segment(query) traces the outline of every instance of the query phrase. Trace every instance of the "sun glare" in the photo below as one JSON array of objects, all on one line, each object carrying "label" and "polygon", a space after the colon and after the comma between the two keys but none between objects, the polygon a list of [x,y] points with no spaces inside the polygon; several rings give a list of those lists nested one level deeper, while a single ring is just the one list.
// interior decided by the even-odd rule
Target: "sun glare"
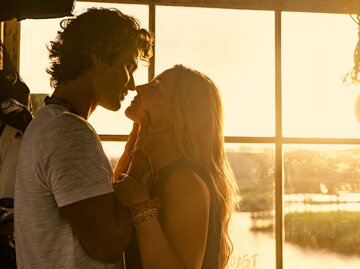
[{"label": "sun glare", "polygon": [[284,13],[282,20],[283,24],[282,31],[282,64],[283,120],[283,136],[312,137],[332,137],[336,138],[349,137],[357,137],[360,132],[360,125],[355,116],[355,100],[360,91],[360,86],[347,86],[342,82],[342,78],[353,66],[353,54],[358,38],[356,25],[349,15],[293,13]]}]

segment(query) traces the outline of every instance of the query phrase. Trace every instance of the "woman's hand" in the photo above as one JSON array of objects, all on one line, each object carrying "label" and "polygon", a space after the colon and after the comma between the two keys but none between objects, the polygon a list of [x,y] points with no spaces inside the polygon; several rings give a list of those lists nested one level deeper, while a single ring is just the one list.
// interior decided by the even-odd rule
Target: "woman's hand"
[{"label": "woman's hand", "polygon": [[149,134],[150,116],[148,112],[146,111],[144,111],[143,117],[142,117],[140,126],[139,126],[136,140],[134,144],[134,149],[147,151],[146,150],[149,146],[150,143],[149,138],[150,138]]},{"label": "woman's hand", "polygon": [[132,129],[130,133],[127,141],[125,147],[125,151],[123,151],[129,155],[130,155],[131,151],[134,149],[140,127],[139,124],[138,124],[134,122],[133,125]]},{"label": "woman's hand", "polygon": [[128,169],[126,173],[140,182],[146,181],[146,184],[149,180],[149,176],[153,175],[154,169],[153,164],[146,151],[145,152],[145,147],[147,139],[149,120],[149,115],[146,113],[141,122],[141,124],[138,132],[136,141],[134,143],[134,147],[130,155],[130,161]]},{"label": "woman's hand", "polygon": [[139,132],[134,146],[135,150],[146,152],[148,156],[152,161],[156,169],[161,169],[167,162],[171,162],[176,154],[173,131],[174,130],[170,127],[166,129],[154,132],[150,132],[149,129],[151,119],[150,118],[150,114],[146,111],[144,111],[144,115],[141,121]]},{"label": "woman's hand", "polygon": [[115,182],[116,179],[119,178],[120,174],[128,170],[129,164],[129,159],[131,152],[134,148],[138,133],[139,129],[139,124],[134,123],[133,126],[131,133],[130,133],[127,141],[125,147],[124,151],[118,160],[114,170],[113,175],[112,182]]},{"label": "woman's hand", "polygon": [[119,180],[115,181],[114,188],[115,196],[118,202],[124,207],[129,208],[137,204],[145,201],[150,199],[149,196],[149,192],[147,186],[147,180],[145,175],[142,182],[140,182],[134,178],[125,174],[122,174]]}]

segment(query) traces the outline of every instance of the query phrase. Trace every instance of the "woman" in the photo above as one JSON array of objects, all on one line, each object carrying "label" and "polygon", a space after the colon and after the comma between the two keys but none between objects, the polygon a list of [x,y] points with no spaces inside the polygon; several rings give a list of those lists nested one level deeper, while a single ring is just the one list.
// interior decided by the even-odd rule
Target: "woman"
[{"label": "woman", "polygon": [[[136,87],[137,94],[124,114],[134,121],[134,127],[127,144],[124,154],[118,163],[114,173],[116,181],[114,188],[119,194],[121,204],[129,209],[130,218],[134,223],[136,238],[126,252],[127,268],[183,268],[198,269],[225,268],[233,247],[228,232],[228,223],[233,209],[236,185],[227,161],[224,150],[222,108],[220,94],[214,83],[202,73],[181,65],[177,65],[157,76],[150,83]],[[138,181],[123,174],[135,158],[147,160],[151,169],[147,176]],[[140,257],[136,255],[138,248]]]}]

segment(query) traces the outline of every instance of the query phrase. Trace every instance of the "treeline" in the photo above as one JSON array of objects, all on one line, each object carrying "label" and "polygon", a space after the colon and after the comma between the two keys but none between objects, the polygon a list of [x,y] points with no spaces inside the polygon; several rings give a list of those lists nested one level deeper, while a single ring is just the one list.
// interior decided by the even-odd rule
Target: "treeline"
[{"label": "treeline", "polygon": [[[347,149],[339,149],[325,150],[296,148],[291,150],[285,150],[283,159],[284,163],[284,190],[286,194],[316,193],[329,194],[337,194],[346,192],[351,193],[360,193],[360,149],[355,148]],[[273,209],[274,197],[275,171],[275,162],[274,151],[270,148],[257,152],[252,152],[251,147],[247,148],[243,148],[239,151],[228,152],[228,157],[238,183],[241,193],[240,209],[244,211],[264,211]]]}]

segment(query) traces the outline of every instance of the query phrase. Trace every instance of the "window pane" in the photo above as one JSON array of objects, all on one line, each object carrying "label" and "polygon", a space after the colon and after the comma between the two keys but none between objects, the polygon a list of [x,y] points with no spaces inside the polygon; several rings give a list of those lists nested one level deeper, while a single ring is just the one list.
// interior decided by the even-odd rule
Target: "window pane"
[{"label": "window pane", "polygon": [[350,71],[354,64],[353,55],[358,39],[357,26],[349,15],[305,13],[294,13],[284,12],[282,18],[282,70],[283,106],[283,136],[314,137],[335,137],[339,138],[358,137],[360,130],[360,125],[356,120],[354,109],[356,95],[360,93],[359,87],[350,87],[343,84],[342,77]]},{"label": "window pane", "polygon": [[234,172],[240,191],[239,203],[240,207],[240,211],[233,214],[231,225],[231,236],[234,246],[234,250],[229,262],[230,269],[248,268],[249,269],[275,269],[275,249],[274,226],[274,170],[275,164],[274,149],[274,145],[234,144],[227,144],[226,152],[231,166]]},{"label": "window pane", "polygon": [[[20,74],[30,89],[31,93],[45,93],[50,94],[54,91],[50,87],[49,81],[50,77],[45,71],[49,64],[48,53],[46,45],[55,38],[57,32],[60,28],[59,24],[62,18],[56,19],[39,19],[33,20],[29,19],[21,21],[20,52]],[[121,109],[116,112],[106,110],[99,106],[89,119],[90,124],[95,128],[98,133],[107,134],[125,133],[128,134],[133,123],[124,116],[124,110],[130,103],[135,93],[131,92],[123,103]],[[77,14],[89,7],[96,7],[117,8],[126,14],[131,15],[137,18],[143,28],[148,28],[148,5],[130,5],[110,3],[81,2],[77,2],[73,14]],[[147,67],[139,62],[139,67],[134,76],[137,84],[148,82]]]},{"label": "window pane", "polygon": [[114,142],[102,141],[102,144],[104,151],[106,154],[108,158],[113,169],[114,169],[118,160],[123,153],[125,148],[126,142]]},{"label": "window pane", "polygon": [[270,11],[253,11],[220,9],[172,7],[159,6],[156,10],[156,74],[176,64],[180,63],[199,70],[209,76],[219,87],[222,93],[224,107],[225,121],[224,125],[225,135],[254,136],[274,136],[275,125],[274,38],[274,13]]},{"label": "window pane", "polygon": [[360,153],[360,147],[356,145],[347,146],[327,145],[312,146],[308,145],[285,145],[284,150],[284,176],[285,180],[284,209],[285,218],[284,227],[285,233],[284,256],[284,268],[288,269],[307,268],[326,268],[333,269],[342,268],[351,269],[360,268]]}]

